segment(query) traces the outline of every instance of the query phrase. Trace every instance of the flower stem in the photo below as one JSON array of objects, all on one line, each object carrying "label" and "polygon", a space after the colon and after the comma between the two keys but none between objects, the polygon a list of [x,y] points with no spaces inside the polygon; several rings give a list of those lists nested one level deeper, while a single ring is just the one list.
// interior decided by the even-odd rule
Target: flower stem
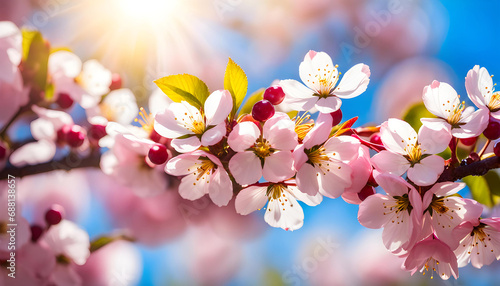
[{"label": "flower stem", "polygon": [[489,145],[491,141],[492,140],[488,139],[487,140],[485,144],[481,150],[478,154],[479,158],[481,158],[484,153]]}]

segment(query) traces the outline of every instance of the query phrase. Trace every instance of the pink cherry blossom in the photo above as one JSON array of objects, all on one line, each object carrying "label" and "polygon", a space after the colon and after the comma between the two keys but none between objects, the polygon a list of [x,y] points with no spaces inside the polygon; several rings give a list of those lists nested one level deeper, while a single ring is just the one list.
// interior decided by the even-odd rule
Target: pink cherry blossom
[{"label": "pink cherry blossom", "polygon": [[426,239],[416,244],[411,250],[404,263],[404,268],[411,272],[412,276],[416,271],[422,272],[425,276],[426,272],[431,272],[431,279],[433,276],[434,271],[444,280],[448,280],[452,275],[456,280],[458,277],[458,270],[457,259],[455,255],[448,245],[438,239],[431,236],[429,239]]},{"label": "pink cherry blossom", "polygon": [[21,61],[22,57],[22,36],[21,32],[17,26],[13,23],[8,21],[0,21],[0,82],[11,83],[14,81],[18,73],[18,67]]},{"label": "pink cherry blossom", "polygon": [[84,265],[90,254],[89,248],[90,246],[89,236],[86,232],[73,222],[66,220],[62,220],[61,222],[50,227],[45,234],[41,237],[41,241],[47,244],[56,256],[63,255],[68,259],[78,265]]},{"label": "pink cherry blossom", "polygon": [[491,264],[495,259],[500,260],[500,218],[485,218],[485,219],[466,221],[454,229],[454,235],[461,241],[454,253],[457,255],[459,267],[464,267],[470,262],[474,268],[482,268],[482,266]]},{"label": "pink cherry blossom", "polygon": [[332,127],[332,118],[329,114],[319,115],[316,125],[307,133],[302,144],[296,147],[293,153],[294,161],[294,167],[297,171],[296,179],[298,188],[305,193],[313,196],[318,193],[331,198],[339,197],[343,193],[345,189],[351,186],[351,168],[348,164],[351,160],[355,159],[358,154],[360,143],[357,139],[351,137],[345,136],[334,137],[328,138]]},{"label": "pink cherry blossom", "polygon": [[318,194],[311,196],[300,191],[297,187],[294,180],[290,180],[282,183],[263,183],[249,186],[240,191],[235,200],[235,206],[236,210],[239,214],[246,215],[254,211],[259,210],[265,206],[266,202],[268,202],[264,218],[269,225],[275,227],[279,227],[285,230],[295,230],[301,228],[303,224],[304,216],[302,208],[297,201],[301,201],[311,206],[318,205],[322,200],[322,196]]},{"label": "pink cherry blossom", "polygon": [[425,125],[420,128],[418,135],[412,127],[406,122],[395,118],[392,118],[382,124],[380,133],[382,141],[387,150],[382,151],[372,157],[371,162],[378,171],[383,172],[390,172],[399,176],[407,172],[408,178],[418,185],[423,186],[428,186],[435,182],[444,169],[444,159],[434,154],[444,151],[451,139],[451,135],[444,129],[432,129],[425,126]]},{"label": "pink cherry blossom", "polygon": [[81,60],[73,53],[66,51],[59,51],[49,55],[48,71],[51,76],[55,89],[56,96],[61,93],[67,93],[72,99],[80,104],[84,109],[94,107],[100,102],[103,95],[109,92],[109,88],[112,78],[112,73],[96,60],[89,60],[82,64]]},{"label": "pink cherry blossom", "polygon": [[210,198],[216,205],[221,206],[227,205],[233,194],[233,190],[232,183],[227,172],[218,158],[213,155],[203,151],[199,150],[190,153],[186,153],[175,157],[168,161],[165,167],[165,172],[174,176],[184,176],[179,186],[179,194],[184,198],[190,200],[195,200],[200,198],[206,194],[209,194]]},{"label": "pink cherry blossom", "polygon": [[[444,182],[435,184],[431,189],[427,190],[423,198],[424,219],[425,223],[430,223],[435,234],[441,241],[449,245],[451,249],[455,249],[458,245],[459,241],[452,233],[455,227],[464,221],[476,219],[480,216],[483,210],[482,206],[475,201],[454,196],[457,192],[465,187],[465,183]],[[430,233],[423,233],[422,236],[427,237]],[[424,226],[423,230],[431,230]]]},{"label": "pink cherry blossom", "polygon": [[375,194],[368,197],[359,205],[358,220],[364,227],[377,229],[383,227],[383,243],[390,252],[402,254],[412,247],[419,233],[423,214],[422,205],[422,200],[416,189],[400,177],[388,173],[382,174],[375,172],[374,176],[376,181],[387,194]]},{"label": "pink cherry blossom", "polygon": [[479,65],[475,65],[468,73],[466,77],[465,83],[468,95],[472,102],[481,110],[488,111],[491,115],[493,117],[500,120],[500,92],[495,92],[492,78],[485,67],[480,68]]},{"label": "pink cherry blossom", "polygon": [[358,152],[358,157],[350,162],[349,163],[350,168],[351,166],[352,172],[351,177],[352,185],[344,191],[342,195],[342,199],[348,203],[355,204],[360,204],[362,200],[360,199],[358,194],[366,185],[371,174],[373,170],[370,160],[370,155],[368,147],[364,146],[360,146]]},{"label": "pink cherry blossom", "polygon": [[263,175],[265,180],[272,182],[279,182],[291,178],[295,173],[293,167],[292,150],[296,147],[298,138],[295,132],[295,123],[284,113],[277,112],[274,116],[265,122],[262,133],[253,122],[242,122],[236,125],[228,137],[228,144],[233,150],[237,152],[229,161],[229,169],[238,184],[243,185],[251,184],[257,182]]},{"label": "pink cherry blossom", "polygon": [[315,107],[322,113],[330,113],[339,109],[342,103],[340,98],[346,99],[356,97],[365,91],[369,82],[370,70],[368,66],[363,64],[358,64],[347,71],[338,85],[339,73],[336,66],[334,66],[329,55],[323,52],[310,51],[304,56],[304,61],[300,64],[299,69],[300,76],[305,85],[295,80],[281,80],[280,85],[286,94],[285,101],[287,105],[297,110],[309,110]]},{"label": "pink cherry blossom", "polygon": [[155,115],[154,130],[164,137],[173,139],[171,143],[175,150],[182,153],[190,152],[195,150],[202,146],[210,146],[219,142],[226,134],[226,125],[225,121],[233,107],[233,103],[231,95],[227,90],[217,90],[210,95],[206,100],[202,112],[185,101],[171,103],[165,111]]},{"label": "pink cherry blossom", "polygon": [[[123,125],[126,125],[131,123],[137,115],[139,111],[135,97],[131,90],[126,88],[111,91],[101,102],[101,103],[93,107],[87,108],[86,112],[89,122],[93,123],[99,120],[100,122],[113,121]],[[104,121],[95,117],[100,117],[104,119]]]},{"label": "pink cherry blossom", "polygon": [[130,187],[139,196],[153,196],[158,194],[164,192],[168,184],[168,180],[163,171],[163,166],[150,163],[146,158],[150,149],[155,143],[154,141],[136,136],[131,133],[124,133],[115,135],[114,144],[111,149],[103,154],[101,158],[100,167],[105,174],[109,175],[122,185]]},{"label": "pink cherry blossom", "polygon": [[[477,136],[481,134],[487,126],[489,117],[488,112],[484,109],[480,109],[475,112],[473,107],[465,107],[465,102],[460,102],[460,97],[454,89],[449,84],[433,80],[432,84],[425,87],[423,95],[423,101],[427,109],[438,118],[421,118],[423,124],[428,126],[433,125],[440,125],[447,129],[455,138],[468,138]],[[435,129],[441,129],[438,127],[431,127]]]},{"label": "pink cherry blossom", "polygon": [[15,166],[33,165],[50,161],[55,155],[56,150],[57,132],[59,130],[66,125],[73,125],[73,121],[70,115],[62,111],[52,110],[33,105],[32,110],[40,117],[31,122],[30,127],[31,133],[36,142],[27,143],[12,153],[9,159],[10,162]]}]

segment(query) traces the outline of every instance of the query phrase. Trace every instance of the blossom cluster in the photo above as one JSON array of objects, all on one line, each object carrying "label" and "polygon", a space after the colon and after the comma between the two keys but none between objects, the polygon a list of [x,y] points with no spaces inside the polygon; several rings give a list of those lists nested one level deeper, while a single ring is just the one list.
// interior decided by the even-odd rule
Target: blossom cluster
[{"label": "blossom cluster", "polygon": [[[154,81],[158,87],[149,98],[149,109],[139,108],[132,90],[122,87],[122,79],[95,60],[84,61],[67,49],[52,49],[39,33],[21,31],[11,22],[0,22],[0,96],[4,97],[0,119],[0,167],[19,168],[53,162],[67,156],[90,159],[97,157],[96,164],[113,184],[107,194],[110,208],[114,209],[116,219],[132,238],[145,243],[155,244],[183,232],[185,225],[178,204],[206,199],[218,207],[227,206],[244,216],[262,210],[265,222],[273,227],[292,231],[302,228],[305,219],[302,204],[318,206],[325,197],[359,205],[358,221],[367,228],[383,228],[382,240],[388,251],[405,259],[403,268],[411,272],[436,272],[441,278],[458,277],[458,268],[471,263],[476,269],[500,259],[500,218],[483,216],[483,205],[472,199],[464,198],[456,193],[465,188],[465,183],[447,179],[444,173],[500,154],[500,144],[495,145],[495,154],[484,154],[488,145],[500,137],[500,92],[495,92],[492,78],[484,67],[475,66],[468,72],[465,82],[468,97],[477,108],[467,107],[453,87],[444,82],[434,81],[424,88],[422,98],[425,107],[435,118],[421,118],[418,133],[409,123],[392,117],[378,126],[353,128],[357,118],[342,120],[341,101],[359,96],[366,90],[370,80],[370,68],[361,62],[342,73],[326,52],[309,51],[299,66],[300,81],[288,78],[247,96],[248,81],[243,70],[230,59],[224,77],[224,89],[211,92],[203,81],[192,75],[171,75]],[[20,267],[26,274],[25,284],[79,285],[82,277],[74,269],[86,263],[94,250],[114,239],[90,242],[88,234],[64,216],[64,210],[57,205],[42,211],[45,220],[30,223],[19,217],[19,255],[27,257]],[[19,143],[9,128],[16,118],[22,113],[29,113],[31,140]],[[460,163],[457,151],[459,144],[467,146],[468,156]],[[479,154],[473,152],[484,136],[487,140]],[[79,110],[84,112],[83,123],[76,123],[75,114]],[[45,63],[46,71],[36,70],[34,63]],[[8,224],[6,217],[0,216],[0,227]],[[0,249],[0,262],[4,262],[5,249]],[[1,228],[0,241],[9,238]],[[231,220],[231,215],[211,215]],[[43,260],[39,260],[31,253],[39,253]]]}]

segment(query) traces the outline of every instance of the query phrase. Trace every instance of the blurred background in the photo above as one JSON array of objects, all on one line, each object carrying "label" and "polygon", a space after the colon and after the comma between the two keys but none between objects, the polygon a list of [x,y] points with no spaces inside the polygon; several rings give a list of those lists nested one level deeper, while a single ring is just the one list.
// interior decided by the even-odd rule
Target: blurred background
[{"label": "blurred background", "polygon": [[[133,91],[139,104],[145,106],[149,95],[154,91],[153,79],[172,74],[189,73],[205,80],[211,91],[222,88],[225,65],[229,56],[244,69],[249,79],[249,93],[269,85],[276,79],[299,79],[298,67],[308,50],[326,51],[344,74],[353,65],[362,62],[371,66],[371,80],[366,92],[358,97],[343,102],[344,119],[360,116],[355,126],[379,124],[390,117],[401,117],[410,106],[420,101],[423,88],[435,79],[450,83],[463,98],[467,98],[464,83],[467,71],[477,64],[486,67],[492,75],[499,72],[500,25],[497,18],[500,6],[497,1],[467,1],[394,0],[386,1],[350,0],[208,0],[0,0],[0,20],[10,20],[21,26],[40,30],[53,47],[67,47],[84,60],[97,59],[112,71],[121,74],[125,86]],[[497,285],[500,275],[498,261],[478,271],[470,266],[461,269],[459,280],[443,281],[416,274],[412,277],[400,269],[402,261],[388,253],[382,244],[380,231],[364,229],[357,221],[357,206],[347,204],[341,199],[326,199],[317,207],[304,206],[305,216],[304,227],[293,232],[272,228],[263,222],[263,212],[244,217],[235,214],[233,205],[218,209],[206,199],[190,202],[168,196],[154,199],[136,198],[126,187],[117,187],[96,171],[80,171],[39,175],[21,180],[20,193],[24,197],[26,217],[34,218],[41,201],[63,204],[69,210],[68,216],[89,232],[91,239],[119,228],[130,228],[143,236],[139,243],[107,246],[107,260],[94,257],[104,264],[118,265],[112,274],[113,285],[459,285]],[[80,273],[94,271],[88,267]],[[76,186],[68,193],[68,185]]]}]

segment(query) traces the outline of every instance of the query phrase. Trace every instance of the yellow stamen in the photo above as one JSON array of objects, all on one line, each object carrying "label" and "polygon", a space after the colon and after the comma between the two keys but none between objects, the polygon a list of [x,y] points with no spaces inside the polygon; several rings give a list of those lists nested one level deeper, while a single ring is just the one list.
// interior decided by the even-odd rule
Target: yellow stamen
[{"label": "yellow stamen", "polygon": [[295,132],[296,132],[298,136],[299,142],[303,142],[302,141],[310,130],[314,127],[314,121],[310,119],[310,115],[306,111],[302,116],[298,117],[297,115],[294,119],[295,121]]},{"label": "yellow stamen", "polygon": [[488,108],[493,112],[500,110],[500,92],[495,92],[492,96],[488,105]]},{"label": "yellow stamen", "polygon": [[420,145],[421,144],[416,143],[413,145],[407,144],[407,146],[403,149],[407,152],[407,156],[408,161],[412,164],[418,163],[421,159],[422,155],[422,151]]},{"label": "yellow stamen", "polygon": [[261,135],[256,141],[253,147],[254,153],[261,158],[265,158],[271,155],[274,151],[272,147],[269,142],[264,138]]},{"label": "yellow stamen", "polygon": [[461,103],[456,106],[454,110],[449,110],[449,112],[450,112],[447,120],[450,125],[454,126],[458,124],[461,118],[463,112],[465,108],[465,103],[463,100]]},{"label": "yellow stamen", "polygon": [[153,127],[154,121],[152,114],[146,112],[144,108],[140,106],[140,110],[139,115],[141,118],[135,118],[134,121],[140,123],[142,128],[149,134],[153,131]]}]

